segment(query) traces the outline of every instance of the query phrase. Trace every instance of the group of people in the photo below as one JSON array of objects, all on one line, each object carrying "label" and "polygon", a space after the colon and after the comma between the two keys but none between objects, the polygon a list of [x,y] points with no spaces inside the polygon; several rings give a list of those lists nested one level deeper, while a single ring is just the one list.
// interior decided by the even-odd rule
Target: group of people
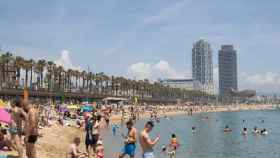
[{"label": "group of people", "polygon": [[35,158],[37,157],[35,143],[37,142],[39,134],[38,130],[39,116],[39,108],[38,104],[31,104],[27,101],[29,100],[24,100],[20,98],[16,98],[16,100],[11,104],[11,108],[9,110],[11,117],[11,122],[7,124],[5,125],[7,126],[1,126],[0,143],[0,149],[2,149],[7,148],[8,150],[12,149],[16,150],[18,154],[18,158],[22,158],[24,155],[24,147],[25,145],[26,156],[29,158]]},{"label": "group of people", "polygon": [[[133,127],[134,123],[131,119],[126,124],[128,130],[127,135],[123,135],[124,141],[124,146],[119,155],[119,158],[123,158],[126,156],[130,156],[128,157],[133,158],[135,157],[136,145],[138,138],[142,151],[142,158],[155,158],[154,153],[154,146],[158,143],[160,139],[160,135],[158,134],[155,138],[151,138],[149,133],[153,130],[154,126],[155,126],[153,121],[149,121],[145,124],[144,128],[138,135],[137,130],[134,126]],[[162,148],[162,152],[166,153],[171,156],[169,157],[171,158],[175,158],[176,152],[176,151],[180,145],[175,134],[172,134],[171,137],[169,145]]]},{"label": "group of people", "polygon": [[[259,129],[256,127],[253,128],[251,133],[255,134],[266,135],[268,134],[268,131],[265,129],[267,128]],[[227,125],[226,125],[223,131],[226,133],[232,132],[232,129]],[[242,135],[247,135],[248,133],[248,128],[244,127],[241,132]]]}]

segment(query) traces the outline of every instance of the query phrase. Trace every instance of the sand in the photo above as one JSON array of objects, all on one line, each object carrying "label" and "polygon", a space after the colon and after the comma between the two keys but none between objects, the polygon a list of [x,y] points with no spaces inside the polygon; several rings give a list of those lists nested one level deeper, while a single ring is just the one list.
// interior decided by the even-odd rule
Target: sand
[{"label": "sand", "polygon": [[[50,127],[46,127],[40,130],[40,132],[43,136],[39,138],[39,140],[37,144],[38,152],[38,158],[66,158],[66,153],[69,146],[69,145],[74,137],[81,137],[81,142],[80,149],[82,149],[82,151],[85,151],[84,140],[84,130],[76,127],[70,127],[62,126],[55,124],[54,125]],[[216,108],[203,109],[203,111],[202,112],[200,107],[193,113],[206,112],[218,112],[229,111],[252,110],[258,110],[271,109],[275,108],[271,105],[237,105],[239,106],[233,105],[235,106],[226,106],[228,107],[223,106],[215,107]],[[163,112],[159,112],[160,116],[165,116],[184,115],[188,113],[185,111],[179,111],[175,110],[173,111]],[[112,115],[111,119],[113,123],[119,123],[121,120],[121,116],[119,115]],[[141,118],[146,118],[150,116],[149,113],[145,113]],[[9,154],[16,155],[15,152],[9,152],[4,154]]]}]

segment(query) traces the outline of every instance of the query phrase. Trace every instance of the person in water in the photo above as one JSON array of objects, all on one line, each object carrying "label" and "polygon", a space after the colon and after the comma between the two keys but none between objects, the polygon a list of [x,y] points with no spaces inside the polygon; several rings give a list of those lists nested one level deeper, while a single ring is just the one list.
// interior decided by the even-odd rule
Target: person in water
[{"label": "person in water", "polygon": [[178,148],[180,145],[178,140],[177,139],[177,138],[175,134],[172,134],[170,144],[169,145],[171,148],[174,147]]},{"label": "person in water", "polygon": [[192,133],[194,134],[196,131],[196,127],[194,125],[192,128]]},{"label": "person in water", "polygon": [[257,127],[254,127],[254,128],[252,132],[253,134],[257,134],[260,133],[260,129],[259,131]]},{"label": "person in water", "polygon": [[248,134],[247,128],[243,128],[242,133],[243,135],[247,135],[247,132]]},{"label": "person in water", "polygon": [[133,127],[133,122],[134,121],[130,120],[126,123],[128,131],[126,138],[125,136],[125,138],[124,145],[125,143],[123,150],[122,148],[122,152],[119,156],[119,158],[123,158],[127,155],[131,157],[129,158],[134,158],[136,148],[137,136],[137,132],[136,128]]},{"label": "person in water", "polygon": [[171,149],[168,153],[169,157],[171,158],[175,158],[176,157],[176,153],[177,147],[173,146],[172,148],[171,146]]},{"label": "person in water", "polygon": [[262,134],[260,135],[267,135],[268,133],[268,132],[265,128],[263,129],[262,129],[260,133]]},{"label": "person in water", "polygon": [[142,158],[155,158],[153,151],[153,147],[159,142],[160,138],[159,134],[155,139],[151,139],[149,135],[149,133],[153,130],[154,124],[152,121],[148,121],[145,126],[143,130],[140,134],[140,138],[139,139],[143,154],[142,152]]},{"label": "person in water", "polygon": [[230,128],[229,127],[227,124],[224,129],[224,132],[228,133],[226,132],[231,132],[233,130]]},{"label": "person in water", "polygon": [[170,144],[169,143],[170,151],[169,150],[168,154],[170,157],[171,158],[175,158],[176,154],[176,151],[180,145],[178,140],[175,134],[172,134]]}]

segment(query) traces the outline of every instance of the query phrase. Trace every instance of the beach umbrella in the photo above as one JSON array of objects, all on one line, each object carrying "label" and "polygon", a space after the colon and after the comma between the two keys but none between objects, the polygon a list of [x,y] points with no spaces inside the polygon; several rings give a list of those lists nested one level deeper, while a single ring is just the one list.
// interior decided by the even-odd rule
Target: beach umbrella
[{"label": "beach umbrella", "polygon": [[11,123],[11,116],[9,112],[8,112],[3,108],[1,108],[0,111],[0,122],[9,123],[7,124]]},{"label": "beach umbrella", "polygon": [[6,107],[6,103],[4,101],[0,99],[0,107]]}]

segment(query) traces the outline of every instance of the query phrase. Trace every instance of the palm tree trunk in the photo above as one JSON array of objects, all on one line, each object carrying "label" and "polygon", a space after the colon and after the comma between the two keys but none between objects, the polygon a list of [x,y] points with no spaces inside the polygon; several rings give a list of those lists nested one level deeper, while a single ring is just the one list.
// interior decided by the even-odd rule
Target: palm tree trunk
[{"label": "palm tree trunk", "polygon": [[25,74],[25,88],[29,87],[28,86],[28,69],[24,70],[26,71]]}]

